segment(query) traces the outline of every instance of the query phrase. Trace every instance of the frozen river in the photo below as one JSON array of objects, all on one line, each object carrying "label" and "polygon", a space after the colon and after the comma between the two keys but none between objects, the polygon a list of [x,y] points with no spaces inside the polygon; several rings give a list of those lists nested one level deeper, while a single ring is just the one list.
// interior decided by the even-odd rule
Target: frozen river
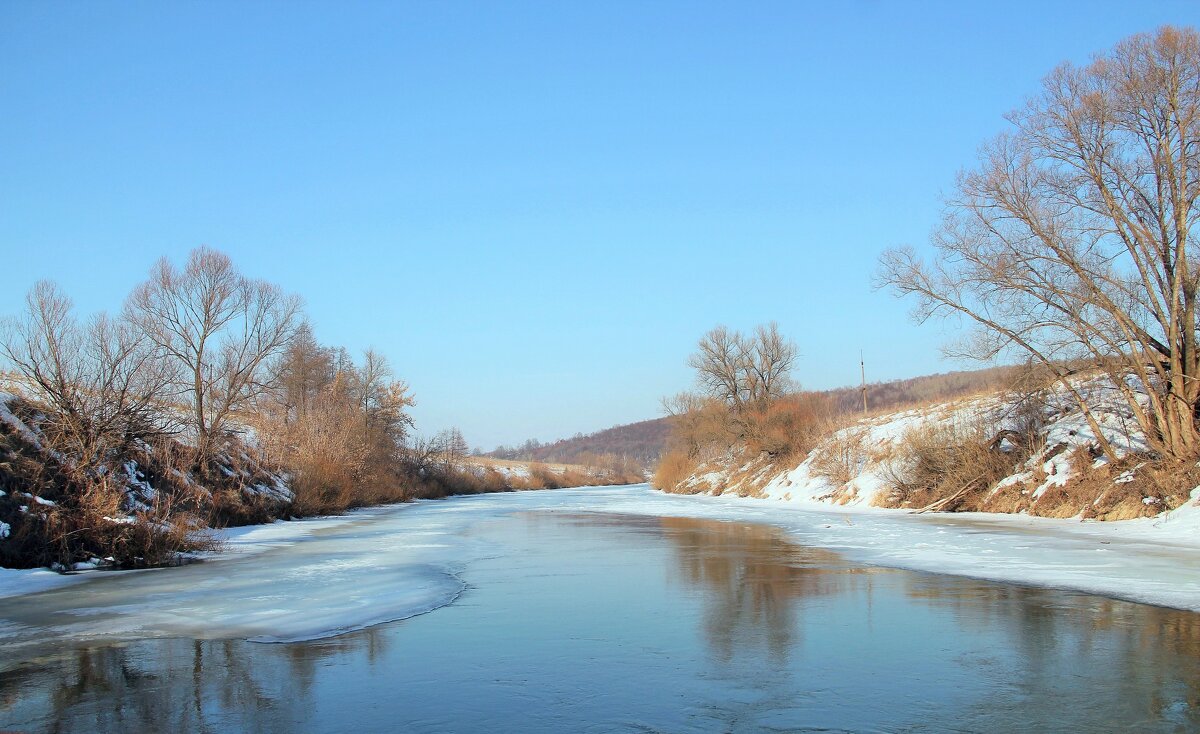
[{"label": "frozen river", "polygon": [[[1200,729],[1200,618],[1195,551],[943,517],[851,516],[773,509],[764,503],[670,497],[637,487],[491,495],[368,510],[346,517],[239,531],[221,559],[174,569],[90,576],[74,584],[0,599],[0,731],[524,731],[1191,731]],[[1180,610],[1116,600],[1110,596],[1152,599]],[[1028,581],[1018,586],[985,578]]]}]

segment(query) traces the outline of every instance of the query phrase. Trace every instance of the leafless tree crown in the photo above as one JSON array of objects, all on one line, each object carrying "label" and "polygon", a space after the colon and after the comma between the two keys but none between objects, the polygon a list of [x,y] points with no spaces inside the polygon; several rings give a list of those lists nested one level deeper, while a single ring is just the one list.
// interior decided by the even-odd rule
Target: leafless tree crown
[{"label": "leafless tree crown", "polygon": [[210,459],[229,429],[233,413],[251,405],[268,386],[268,362],[284,352],[300,324],[300,298],[286,294],[277,286],[241,275],[226,255],[206,247],[192,251],[184,268],[178,271],[165,257],[151,271],[150,278],[136,289],[128,302],[128,313],[153,343],[180,369],[176,389],[189,405],[190,422],[202,460]]},{"label": "leafless tree crown", "polygon": [[[1200,387],[1200,358],[1196,344],[1197,244],[1192,234],[1200,185],[1200,36],[1192,29],[1165,27],[1154,33],[1133,36],[1085,66],[1062,65],[1045,78],[1041,92],[1008,116],[1013,128],[984,146],[978,167],[961,175],[942,224],[933,239],[934,257],[924,262],[911,247],[888,250],[881,258],[878,282],[917,299],[917,319],[956,313],[978,327],[954,352],[984,359],[1014,352],[1054,369],[1100,435],[1088,396],[1079,391],[1064,364],[1081,360],[1108,375],[1143,430],[1163,454],[1177,458],[1194,457],[1200,450],[1196,418]],[[1149,393],[1148,406],[1138,398],[1142,390]],[[1101,436],[1102,449],[1113,453]]]},{"label": "leafless tree crown", "polygon": [[124,447],[133,437],[146,438],[173,430],[171,418],[160,407],[174,373],[158,358],[151,341],[130,321],[101,314],[82,325],[73,317],[71,301],[52,282],[42,280],[27,293],[25,314],[5,321],[0,351],[28,386],[53,409],[41,426],[43,435],[84,470],[107,458],[106,454]]},{"label": "leafless tree crown", "polygon": [[706,394],[722,401],[737,411],[751,407],[764,408],[790,388],[790,373],[798,353],[794,343],[782,337],[775,322],[757,327],[754,334],[747,336],[721,325],[712,329],[699,340],[696,352],[689,357],[688,365],[696,370],[698,383]]}]

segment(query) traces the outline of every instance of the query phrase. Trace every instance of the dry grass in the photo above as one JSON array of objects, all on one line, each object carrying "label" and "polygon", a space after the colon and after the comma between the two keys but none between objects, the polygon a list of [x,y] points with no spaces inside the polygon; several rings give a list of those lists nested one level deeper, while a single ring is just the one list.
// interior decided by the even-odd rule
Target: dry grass
[{"label": "dry grass", "polygon": [[833,485],[842,486],[861,473],[869,458],[866,442],[869,431],[864,427],[851,427],[836,433],[822,445],[810,464],[813,473],[828,479]]},{"label": "dry grass", "polygon": [[689,458],[686,452],[681,450],[670,450],[662,457],[651,480],[651,485],[657,489],[668,492],[679,492],[682,484],[697,468],[697,462]]},{"label": "dry grass", "polygon": [[1094,465],[1095,455],[1085,447],[1077,447],[1071,454],[1072,477],[1065,485],[1048,487],[1036,498],[1032,493],[1047,479],[1044,473],[1035,473],[1030,482],[1009,485],[993,491],[976,509],[994,512],[1024,512],[1038,516],[1062,518],[1078,517],[1106,521],[1150,517],[1179,506],[1188,500],[1190,488],[1200,484],[1200,468],[1193,464],[1130,456],[1115,464]]},{"label": "dry grass", "polygon": [[593,463],[575,464],[540,462],[526,462],[496,459],[489,457],[468,457],[465,462],[480,467],[484,473],[494,473],[510,484],[512,489],[549,489],[596,485],[616,485],[642,483],[646,478],[636,463],[608,455],[595,455]]},{"label": "dry grass", "polygon": [[[52,446],[38,448],[6,424],[0,425],[0,520],[11,526],[11,535],[0,546],[0,566],[29,567],[52,565],[69,568],[72,564],[98,558],[115,567],[130,568],[177,563],[182,554],[214,549],[214,540],[205,530],[222,503],[240,504],[240,513],[257,514],[258,510],[249,507],[240,491],[240,482],[259,479],[261,474],[237,473],[204,489],[186,478],[195,465],[194,452],[170,439],[157,439],[154,446],[132,441],[123,452],[106,457],[101,470],[58,460],[66,453]],[[136,462],[137,472],[155,491],[145,491],[129,486],[125,468],[127,462]],[[18,405],[28,425],[37,430],[36,412]]]},{"label": "dry grass", "polygon": [[965,423],[930,424],[905,432],[891,461],[886,464],[891,490],[876,501],[880,506],[947,511],[962,511],[976,508],[991,486],[1014,471],[1016,466],[1027,457],[1018,451],[1005,451],[1000,448],[996,428],[982,421]]},{"label": "dry grass", "polygon": [[714,489],[715,494],[730,494],[742,497],[761,497],[763,487],[780,471],[782,459],[761,452],[756,456],[745,461],[734,470],[726,475],[723,481],[723,486]]},{"label": "dry grass", "polygon": [[582,471],[588,467],[583,464],[571,464],[550,462],[509,460],[480,456],[464,457],[464,462],[487,468],[500,469],[521,470],[536,466],[558,473],[563,473],[571,470]]},{"label": "dry grass", "polygon": [[[124,505],[122,487],[105,475],[85,484],[65,483],[53,505],[42,504],[32,497],[8,494],[0,505],[0,515],[12,528],[12,536],[4,542],[0,560],[8,567],[56,566],[69,569],[73,563],[99,559],[116,568],[139,568],[176,563],[183,554],[216,549],[217,544],[201,519],[170,494],[161,493],[150,506],[128,515]],[[19,502],[25,502],[26,511],[21,509]]]},{"label": "dry grass", "polygon": [[350,465],[342,460],[338,454],[315,451],[297,454],[290,467],[293,478],[291,485],[294,495],[292,511],[299,516],[342,512],[355,504],[357,492],[361,486],[362,476],[357,465]]},{"label": "dry grass", "polygon": [[413,477],[410,481],[411,497],[427,499],[445,498],[450,496],[515,491],[507,476],[491,468],[486,468],[480,472],[454,467],[445,467],[422,477]]},{"label": "dry grass", "polygon": [[[1190,488],[1200,482],[1200,466],[1132,455],[1119,462],[1096,464],[1100,451],[1089,445],[1044,447],[1042,427],[1035,410],[1028,416],[1017,415],[1017,431],[1000,431],[996,424],[984,421],[930,425],[905,433],[887,467],[892,490],[876,501],[881,506],[943,511],[1022,512],[1042,517],[1118,520],[1152,516],[1186,502]],[[1047,484],[1046,468],[1062,465],[1064,457],[1071,476],[1062,484]],[[1037,457],[1032,469],[1021,470],[1032,457]],[[1021,481],[1002,481],[1020,472]]]},{"label": "dry grass", "polygon": [[772,403],[765,411],[757,412],[751,411],[743,415],[738,423],[743,444],[751,453],[764,453],[780,461],[808,454],[836,425],[833,401],[812,392],[786,396]]},{"label": "dry grass", "polygon": [[595,485],[631,484],[646,481],[640,473],[626,473],[582,465],[530,463],[481,457],[465,457],[459,464],[439,466],[418,476],[408,477],[409,498],[441,498],[457,495],[564,488]]}]

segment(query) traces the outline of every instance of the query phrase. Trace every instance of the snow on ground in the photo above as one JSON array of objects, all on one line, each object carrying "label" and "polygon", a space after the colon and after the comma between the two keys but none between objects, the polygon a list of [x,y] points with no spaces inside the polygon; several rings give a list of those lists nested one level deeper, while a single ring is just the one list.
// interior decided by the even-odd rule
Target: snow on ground
[{"label": "snow on ground", "polygon": [[[279,520],[269,524],[241,526],[211,531],[221,544],[221,550],[212,553],[198,554],[199,559],[207,561],[221,561],[258,554],[274,549],[289,547],[320,532],[362,520],[372,514],[392,511],[392,507],[355,510],[340,516],[330,516],[288,521]],[[36,569],[14,569],[0,568],[0,599],[58,588],[94,578],[107,578],[145,572],[141,570],[116,571],[82,567],[72,573],[64,574],[46,568]]]},{"label": "snow on ground", "polygon": [[322,532],[357,522],[361,522],[377,515],[388,514],[414,506],[414,504],[401,504],[351,510],[342,515],[317,517],[295,520],[277,520],[272,523],[225,528],[213,531],[214,536],[221,542],[221,551],[205,555],[206,560],[221,560],[235,555],[240,556],[260,553],[277,548],[287,547]]},{"label": "snow on ground", "polygon": [[32,445],[40,447],[41,445],[39,438],[24,422],[13,414],[9,406],[9,404],[15,400],[15,396],[11,393],[7,392],[0,392],[0,421],[7,424]]},{"label": "snow on ground", "polygon": [[33,569],[16,569],[0,568],[0,598],[29,594],[51,589],[59,588],[83,580],[83,574],[61,574],[47,568]]},{"label": "snow on ground", "polygon": [[323,638],[428,612],[455,600],[465,586],[450,566],[436,557],[445,547],[444,537],[462,527],[453,502],[433,506],[422,504],[373,508],[343,516],[225,530],[226,551],[205,562],[170,568],[117,572],[95,570],[63,577],[48,571],[10,572],[0,577],[6,599],[0,603],[0,642],[6,647],[52,645],[54,640],[123,640],[147,637],[238,638],[261,642],[286,642]]},{"label": "snow on ground", "polygon": [[[765,463],[760,470],[746,477],[745,456],[733,455],[705,464],[679,485],[682,490],[716,494],[750,495],[805,507],[826,508],[835,505],[868,508],[880,500],[893,484],[892,476],[899,462],[905,440],[914,431],[961,430],[967,435],[978,429],[990,436],[1004,430],[1019,431],[1027,409],[1020,395],[1004,392],[865,418],[836,432],[819,444],[799,465],[782,470]],[[1053,486],[1063,486],[1079,474],[1074,449],[1096,445],[1096,434],[1071,397],[1061,388],[1049,392],[1036,407],[1044,423],[1041,433],[1044,445],[1011,475],[994,485],[994,490],[1017,483],[1035,499]],[[1102,433],[1120,457],[1149,450],[1129,410],[1112,384],[1100,378],[1081,381],[1076,387],[1087,396]],[[850,478],[843,483],[828,477],[830,464],[842,467]],[[1095,460],[1092,468],[1098,468],[1108,460],[1103,457]],[[1162,500],[1148,496],[1144,502],[1149,506]]]},{"label": "snow on ground", "polygon": [[489,469],[498,473],[506,478],[528,479],[530,476],[529,465],[516,462],[506,462],[494,460],[484,460],[472,458],[463,462],[460,468],[481,475]]}]

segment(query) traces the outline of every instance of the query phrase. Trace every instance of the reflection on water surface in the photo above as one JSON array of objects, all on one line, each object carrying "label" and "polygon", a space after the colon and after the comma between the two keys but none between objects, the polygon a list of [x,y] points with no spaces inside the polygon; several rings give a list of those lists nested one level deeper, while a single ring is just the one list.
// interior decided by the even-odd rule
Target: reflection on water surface
[{"label": "reflection on water surface", "polygon": [[454,604],[424,616],[316,642],[268,645],[232,640],[155,639],[96,646],[59,641],[54,651],[11,665],[0,677],[0,728],[43,731],[805,731],[1014,731],[1018,730],[1187,731],[1200,729],[1200,615],[1064,592],[857,566],[830,552],[795,545],[775,528],[740,523],[563,512],[533,512],[492,518],[465,529],[460,547],[446,549],[469,588]]}]

